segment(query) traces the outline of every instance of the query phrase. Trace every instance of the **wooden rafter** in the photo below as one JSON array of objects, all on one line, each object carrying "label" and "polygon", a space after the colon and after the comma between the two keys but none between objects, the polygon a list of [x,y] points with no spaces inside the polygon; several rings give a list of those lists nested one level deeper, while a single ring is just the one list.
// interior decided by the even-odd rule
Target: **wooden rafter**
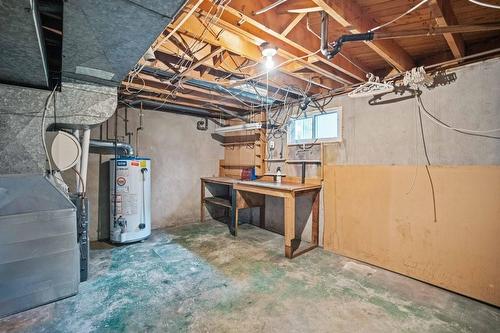
[{"label": "wooden rafter", "polygon": [[[174,95],[185,99],[189,99],[195,101],[210,103],[215,103],[229,107],[240,109],[244,106],[234,99],[230,100],[226,97],[222,97],[218,95],[212,94],[209,91],[198,89],[194,95],[191,88],[187,89],[180,89],[176,90]],[[136,90],[140,90],[152,92],[159,94],[168,94],[173,91],[174,91],[175,87],[171,85],[166,84],[151,76],[146,74],[140,74],[139,78],[134,79],[131,84],[124,83],[124,86],[128,86]]]},{"label": "wooden rafter", "polygon": [[184,71],[180,74],[183,76],[189,75],[189,74],[200,66],[204,64],[210,60],[217,55],[224,51],[223,47],[218,46],[220,47],[212,47],[212,48],[209,54],[208,54],[191,65]]},{"label": "wooden rafter", "polygon": [[[299,58],[294,54],[280,48],[278,54],[283,57],[283,61],[277,61],[280,63],[287,61],[288,64],[282,68],[289,74],[297,78],[310,82],[310,77],[297,76],[296,72],[304,67],[311,69],[311,71],[323,76],[322,82],[314,81],[311,83],[323,88],[328,89],[336,88],[340,86],[338,82],[344,84],[353,82],[343,77],[331,70],[327,70],[321,67],[321,65],[314,64],[310,62],[310,58]],[[247,31],[222,20],[219,20],[217,24],[226,31],[231,32],[244,39],[245,42],[249,42],[255,45],[262,43],[262,39]],[[262,56],[259,49],[258,54],[254,54],[258,59],[251,59],[258,62],[262,61]],[[292,62],[289,60],[295,60]]]},{"label": "wooden rafter", "polygon": [[198,0],[185,15],[180,18],[179,22],[175,21],[172,29],[165,37],[158,41],[158,43],[152,48],[155,50],[157,49],[175,33],[184,23],[194,12],[204,0]]},{"label": "wooden rafter", "polygon": [[[244,112],[243,105],[237,105],[233,103],[221,103],[215,100],[209,98],[188,94],[184,94],[179,92],[169,95],[170,91],[160,84],[155,86],[154,82],[150,82],[145,86],[138,81],[136,82],[123,82],[123,86],[133,89],[139,92],[138,94],[152,93],[152,95],[146,95],[151,99],[157,98],[156,100],[160,99],[167,105],[170,103],[187,105],[208,108],[215,111],[218,109],[212,106],[217,104],[222,105],[229,110],[237,112]],[[128,93],[126,90],[124,93]],[[166,96],[170,96],[167,99]]]},{"label": "wooden rafter", "polygon": [[[436,23],[439,27],[446,27],[455,25],[459,24],[451,6],[451,1],[447,0],[432,0],[428,3],[434,15]],[[460,58],[465,56],[465,44],[463,39],[460,34],[445,33],[443,36],[446,40],[449,47],[452,53],[455,58]]]},{"label": "wooden rafter", "polygon": [[[215,64],[209,62],[200,66],[205,74],[198,78],[210,82],[221,84],[215,79],[222,77],[227,77],[231,76],[235,78],[242,78],[245,76],[254,76],[259,73],[258,69],[254,66],[247,68],[244,70],[238,70],[241,64],[238,60],[238,66],[234,66],[232,60],[225,62],[223,68],[220,64],[216,66]],[[160,64],[169,63],[178,63],[180,59],[172,50],[165,49],[165,45],[156,52],[158,61],[153,67],[162,70],[169,70],[168,66],[163,66]],[[286,90],[279,89],[275,87],[282,87],[290,84],[289,78],[278,72],[272,75],[267,85],[271,92],[276,92],[277,90],[278,95],[286,95]],[[226,58],[229,59],[234,59],[234,56]],[[225,69],[230,67],[229,72]],[[215,75],[211,80],[212,73]],[[299,81],[298,83],[303,83]]]},{"label": "wooden rafter", "polygon": [[[373,19],[364,14],[360,6],[354,1],[328,0],[312,0],[347,30],[352,33],[359,33],[366,32],[378,25]],[[400,71],[404,71],[410,69],[416,65],[408,53],[392,40],[379,40],[365,43],[390,64]]]},{"label": "wooden rafter", "polygon": [[[204,35],[205,42],[209,43],[214,46],[219,46],[227,50],[245,57],[256,62],[262,62],[263,58],[259,47],[231,31],[221,29],[217,39],[209,34]],[[309,83],[309,79],[293,72],[295,67],[297,66],[291,63],[277,69],[289,78],[282,81],[292,84],[304,87]],[[198,19],[193,16],[188,19],[180,30],[185,34],[192,38],[198,37],[203,28]],[[318,82],[311,82],[316,86],[326,89],[334,88]],[[277,59],[279,64],[287,59]],[[272,75],[277,76],[277,71]]]},{"label": "wooden rafter", "polygon": [[[226,23],[226,28],[231,27],[243,30],[261,40],[269,42],[297,57],[313,53],[319,49],[319,42],[311,38],[305,38],[297,42],[281,35],[281,31],[276,31],[268,27],[263,20],[264,15],[260,16],[251,16],[251,12],[259,9],[254,2],[242,1],[232,1],[222,14],[218,24]],[[364,80],[366,76],[364,72],[347,60],[341,57],[336,57],[330,61],[321,56],[317,56],[313,59],[341,72],[347,76],[337,77],[341,83],[349,78],[354,79],[351,83]],[[305,36],[309,36],[310,32],[302,25],[298,24],[294,30],[298,35]],[[209,10],[210,6],[204,3],[199,8],[205,11]],[[236,6],[242,7],[242,10],[236,10]],[[241,20],[244,22],[241,26],[237,23]]]},{"label": "wooden rafter", "polygon": [[293,19],[281,33],[282,36],[285,37],[289,34],[292,29],[305,17],[306,13],[300,13]]}]

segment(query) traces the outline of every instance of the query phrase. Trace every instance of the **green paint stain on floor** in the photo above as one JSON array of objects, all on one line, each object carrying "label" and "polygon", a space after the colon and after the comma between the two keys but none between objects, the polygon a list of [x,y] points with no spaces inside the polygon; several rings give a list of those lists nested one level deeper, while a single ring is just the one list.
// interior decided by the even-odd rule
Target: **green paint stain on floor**
[{"label": "green paint stain on floor", "polygon": [[155,231],[146,242],[117,247],[99,246],[91,252],[91,278],[80,285],[79,295],[0,320],[0,332],[281,332],[500,332],[500,310],[387,271],[356,262],[352,270],[353,261],[318,248],[290,261],[283,257],[283,237],[249,225],[241,226],[238,238],[230,236],[225,225],[212,221],[202,224],[194,224]]}]

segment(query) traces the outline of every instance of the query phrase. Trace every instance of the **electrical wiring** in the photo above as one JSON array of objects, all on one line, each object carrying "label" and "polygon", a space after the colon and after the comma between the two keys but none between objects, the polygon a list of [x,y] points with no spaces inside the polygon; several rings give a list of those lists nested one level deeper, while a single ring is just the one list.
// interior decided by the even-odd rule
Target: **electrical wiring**
[{"label": "electrical wiring", "polygon": [[420,105],[418,105],[418,112],[420,128],[422,142],[425,156],[427,164],[425,166],[426,171],[429,181],[431,189],[432,196],[433,202],[433,206],[434,222],[437,222],[437,212],[436,201],[434,185],[432,177],[430,172],[429,167],[431,164],[427,149],[427,145],[426,143],[425,136],[422,119],[422,113],[420,107]]},{"label": "electrical wiring", "polygon": [[419,106],[424,110],[424,114],[432,121],[438,125],[447,129],[455,131],[463,134],[475,136],[479,136],[494,139],[500,139],[500,136],[491,136],[482,133],[488,133],[500,131],[500,129],[487,130],[481,131],[456,128],[447,124],[428,111],[425,107],[422,101],[420,96],[416,96],[417,102]]},{"label": "electrical wiring", "polygon": [[85,185],[83,179],[80,173],[80,171],[79,173],[75,167],[71,168],[71,170],[75,172],[75,173],[78,177],[80,181],[80,184],[82,184],[82,194],[84,198],[86,194]]},{"label": "electrical wiring", "polygon": [[477,0],[468,0],[468,1],[477,5],[489,8],[498,9],[500,9],[500,5],[495,5],[487,3],[482,2]]},{"label": "electrical wiring", "polygon": [[415,171],[410,188],[409,189],[405,194],[407,195],[411,193],[413,190],[416,183],[416,178],[417,180],[419,166],[418,149],[418,125],[417,116],[418,112],[417,105],[418,105],[415,100],[414,107],[414,113],[413,111],[414,119],[414,123],[415,127],[414,131],[415,135],[414,141],[415,145],[414,155],[415,163]]},{"label": "electrical wiring", "polygon": [[264,76],[271,71],[275,70],[285,65],[294,61],[300,60],[315,55],[321,51],[321,49],[318,49],[317,51],[301,56],[289,59],[275,66],[269,70],[265,72],[260,73],[247,78],[235,80],[233,80],[228,84],[234,84],[239,82],[243,82],[254,79]]},{"label": "electrical wiring", "polygon": [[[222,1],[217,4],[217,9],[215,15],[211,15],[212,10],[216,4],[213,3],[207,14],[204,17],[202,24],[204,28],[200,34],[200,35],[195,38],[193,44],[187,46],[190,51],[201,43],[204,43],[205,38],[204,37],[205,32],[220,19],[226,7],[230,2],[231,0],[227,1]],[[175,88],[165,97],[163,103],[159,106],[154,109],[160,108],[167,103],[168,99],[179,89],[182,88],[182,80],[184,79],[184,75],[181,73],[176,75],[167,81],[167,85],[171,86],[173,81],[178,80],[175,84]],[[187,53],[185,51],[181,58],[175,66],[179,68],[188,63],[183,59]],[[189,70],[189,67],[183,72],[184,73]],[[189,66],[193,66],[192,62]]]},{"label": "electrical wiring", "polygon": [[402,14],[392,20],[381,25],[375,27],[367,31],[369,32],[373,32],[389,25],[395,22],[401,18],[412,12],[417,9],[422,5],[428,1],[429,0],[422,0],[416,5],[412,7],[408,10]]},{"label": "electrical wiring", "polygon": [[[199,44],[204,42],[203,36],[211,24],[216,23],[212,20],[214,20],[214,16],[210,16],[211,12],[215,5],[215,2],[211,7],[208,13],[205,17],[203,21],[204,29],[197,38],[194,38],[194,42],[188,46],[189,53],[192,54],[191,50],[199,45]],[[168,86],[172,85],[171,81],[178,80],[175,88],[166,96],[163,104],[180,88],[182,88],[182,81],[183,75],[176,75],[167,82]],[[184,66],[189,62],[191,62],[187,67],[186,71],[193,66],[193,61],[185,59],[186,52],[184,52],[181,58],[174,66],[175,67],[180,68]],[[128,77],[128,83],[131,83],[136,76],[141,72],[145,65],[145,63],[141,65],[137,64],[133,71]],[[138,94],[144,89],[145,85],[145,81],[140,77],[143,83],[143,87],[135,92],[130,92],[128,85],[126,87],[127,92],[132,93]],[[220,3],[225,8],[230,1],[224,1]],[[200,51],[208,45],[206,44],[202,46],[202,47],[195,51],[196,52]],[[223,10],[218,14],[217,19],[219,19],[222,14]],[[217,6],[217,10],[219,11],[220,6]]]}]

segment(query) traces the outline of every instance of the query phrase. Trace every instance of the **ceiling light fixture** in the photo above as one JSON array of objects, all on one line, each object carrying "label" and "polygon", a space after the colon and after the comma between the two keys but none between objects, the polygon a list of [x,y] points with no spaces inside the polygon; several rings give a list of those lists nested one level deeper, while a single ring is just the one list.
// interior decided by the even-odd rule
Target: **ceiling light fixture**
[{"label": "ceiling light fixture", "polygon": [[277,48],[269,43],[265,42],[260,46],[261,48],[261,52],[262,54],[266,59],[265,65],[268,70],[270,70],[274,67],[274,63],[272,57],[277,54]]},{"label": "ceiling light fixture", "polygon": [[225,133],[238,131],[253,130],[257,130],[262,128],[262,123],[248,123],[244,124],[230,126],[220,127],[215,128],[215,133]]}]

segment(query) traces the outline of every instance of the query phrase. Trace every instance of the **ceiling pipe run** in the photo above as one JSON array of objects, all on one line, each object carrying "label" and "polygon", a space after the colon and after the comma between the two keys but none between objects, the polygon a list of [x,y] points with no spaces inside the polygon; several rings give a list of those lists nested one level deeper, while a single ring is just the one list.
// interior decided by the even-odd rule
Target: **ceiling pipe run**
[{"label": "ceiling pipe run", "polygon": [[137,107],[141,107],[142,102],[142,109],[148,109],[154,111],[168,112],[177,114],[207,118],[226,119],[234,118],[234,116],[213,114],[215,113],[203,109],[181,105],[173,104],[167,104],[159,102],[152,101],[144,99],[135,100],[126,104]]},{"label": "ceiling pipe run", "polygon": [[129,144],[121,142],[110,141],[100,140],[90,140],[89,145],[89,152],[91,153],[109,155],[114,155],[116,150],[116,154],[123,156],[135,156],[135,152],[133,147]]}]

